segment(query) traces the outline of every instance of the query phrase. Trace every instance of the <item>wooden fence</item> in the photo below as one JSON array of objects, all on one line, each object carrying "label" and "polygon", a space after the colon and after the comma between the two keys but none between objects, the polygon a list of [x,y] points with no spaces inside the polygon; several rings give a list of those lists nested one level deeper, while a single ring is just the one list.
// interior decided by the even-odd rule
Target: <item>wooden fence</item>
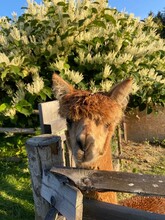
[{"label": "wooden fence", "polygon": [[[88,200],[83,197],[81,190],[111,191],[136,193],[144,195],[154,195],[165,196],[165,186],[164,188],[165,177],[163,176],[133,174],[129,173],[88,170],[72,168],[68,167],[72,165],[72,160],[67,158],[70,156],[70,152],[67,148],[65,136],[65,130],[66,128],[65,121],[60,119],[58,115],[58,103],[50,102],[51,103],[41,104],[39,108],[41,113],[40,118],[41,122],[41,126],[43,133],[48,132],[52,134],[44,134],[31,138],[26,142],[26,146],[29,163],[35,207],[35,220],[51,220],[55,219],[80,220],[106,219],[119,220],[165,220],[165,215],[161,215],[129,208],[97,201],[95,200]],[[51,109],[52,106],[56,106],[56,108]],[[51,117],[46,117],[47,113]],[[100,179],[104,179],[104,181],[100,181]],[[85,179],[89,181],[84,181]]]},{"label": "wooden fence", "polygon": [[[33,128],[25,128],[11,127],[0,127],[0,133],[6,133],[21,134],[33,134],[34,136],[35,132],[35,129]],[[39,110],[33,110],[32,114],[39,115]]]}]

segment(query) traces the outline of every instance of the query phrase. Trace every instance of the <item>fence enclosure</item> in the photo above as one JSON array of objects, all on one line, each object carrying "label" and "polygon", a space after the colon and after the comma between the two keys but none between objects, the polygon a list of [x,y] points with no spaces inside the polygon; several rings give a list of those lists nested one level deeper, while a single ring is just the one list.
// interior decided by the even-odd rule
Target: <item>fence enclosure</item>
[{"label": "fence enclosure", "polygon": [[[140,174],[133,174],[129,173],[88,170],[72,168],[73,164],[70,151],[67,147],[67,141],[65,137],[66,127],[65,120],[61,119],[58,114],[58,102],[56,101],[44,103],[39,105],[41,127],[43,134],[38,136],[33,137],[26,141],[26,146],[29,163],[29,167],[31,175],[32,186],[35,208],[35,220],[54,220],[52,219],[82,220],[103,219],[126,220],[130,219],[139,220],[165,220],[165,215],[161,215],[129,208],[117,205],[101,202],[94,200],[89,200],[83,197],[80,189],[104,191],[117,191],[136,193],[143,193],[143,195],[156,195],[165,196],[165,187],[159,183],[165,182],[165,177],[163,176],[143,175],[143,179]],[[83,180],[84,178],[88,179],[91,184],[85,185]],[[103,181],[98,181],[98,177],[105,180]],[[145,184],[142,180],[145,179]],[[156,183],[157,187],[154,187]]]}]

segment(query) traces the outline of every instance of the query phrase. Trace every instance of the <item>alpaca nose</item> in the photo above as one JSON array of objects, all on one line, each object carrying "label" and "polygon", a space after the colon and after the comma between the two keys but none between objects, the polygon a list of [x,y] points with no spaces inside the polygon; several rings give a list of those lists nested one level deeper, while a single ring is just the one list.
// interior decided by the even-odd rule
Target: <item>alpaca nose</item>
[{"label": "alpaca nose", "polygon": [[92,137],[83,135],[83,136],[77,138],[77,144],[81,150],[85,152],[90,147],[94,144],[94,141]]}]

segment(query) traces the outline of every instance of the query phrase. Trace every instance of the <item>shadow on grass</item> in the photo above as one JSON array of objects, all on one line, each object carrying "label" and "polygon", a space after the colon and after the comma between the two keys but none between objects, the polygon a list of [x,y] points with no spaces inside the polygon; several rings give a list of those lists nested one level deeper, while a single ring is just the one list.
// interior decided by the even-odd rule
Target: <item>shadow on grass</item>
[{"label": "shadow on grass", "polygon": [[25,159],[23,159],[18,163],[19,162],[14,162],[0,161],[0,171],[1,169],[0,178],[0,219],[3,220],[34,220],[34,206],[31,187],[30,179],[30,175],[27,168],[27,163]]}]

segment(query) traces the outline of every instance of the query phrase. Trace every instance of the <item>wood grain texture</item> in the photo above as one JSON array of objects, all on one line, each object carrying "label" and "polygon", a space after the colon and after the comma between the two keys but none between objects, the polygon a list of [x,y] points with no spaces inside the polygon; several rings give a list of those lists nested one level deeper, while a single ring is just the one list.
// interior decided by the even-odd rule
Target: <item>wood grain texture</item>
[{"label": "wood grain texture", "polygon": [[83,196],[81,192],[75,187],[67,184],[65,178],[56,177],[56,176],[49,172],[47,172],[43,175],[42,182],[41,193],[42,197],[50,203],[53,197],[55,201],[54,205],[57,210],[64,216],[65,216],[67,220],[82,220],[83,202]]},{"label": "wood grain texture", "polygon": [[165,196],[165,176],[152,175],[142,174],[127,173],[123,172],[110,171],[88,170],[84,169],[64,168],[59,168],[53,167],[52,169],[51,167],[51,172],[59,173],[64,175],[66,176],[74,182],[80,189],[84,190],[103,191],[107,191],[126,192],[144,195],[154,195]]}]

